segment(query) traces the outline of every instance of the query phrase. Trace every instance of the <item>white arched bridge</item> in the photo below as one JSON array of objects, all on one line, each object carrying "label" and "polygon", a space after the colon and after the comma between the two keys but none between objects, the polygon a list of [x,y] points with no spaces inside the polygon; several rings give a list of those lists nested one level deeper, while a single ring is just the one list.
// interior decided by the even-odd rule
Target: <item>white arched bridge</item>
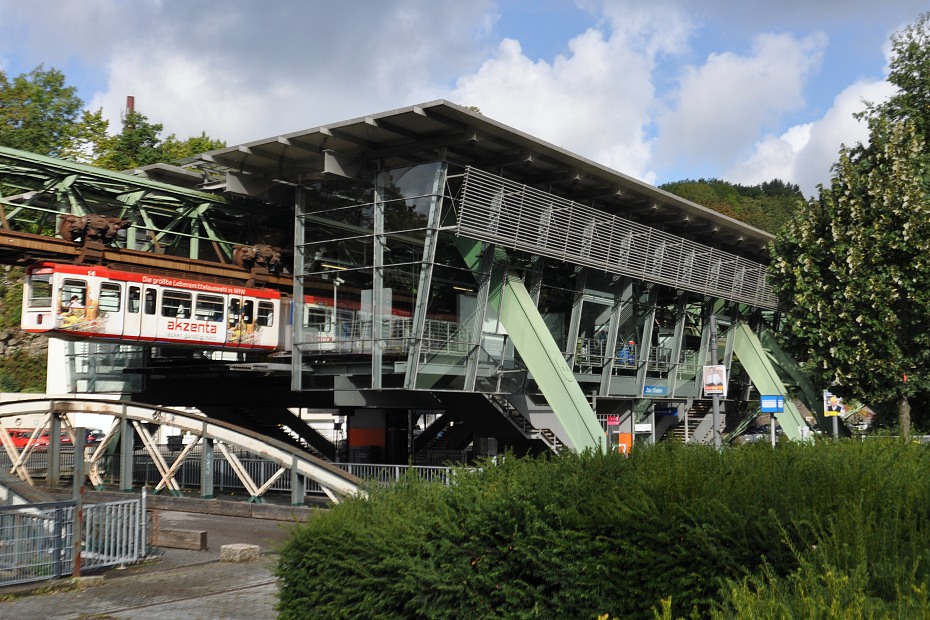
[{"label": "white arched bridge", "polygon": [[[34,487],[33,477],[44,471],[47,486],[56,486],[68,455],[77,452],[72,447],[84,445],[83,470],[95,488],[102,489],[107,475],[117,470],[119,490],[130,491],[133,485],[135,453],[144,448],[160,477],[154,492],[165,490],[174,495],[181,495],[181,485],[177,478],[182,465],[199,458],[201,497],[214,498],[214,453],[219,451],[250,497],[250,501],[261,502],[264,495],[283,476],[289,473],[293,504],[303,504],[307,481],[314,481],[331,500],[338,503],[344,498],[363,494],[361,479],[298,448],[234,425],[207,417],[200,413],[131,402],[73,397],[47,397],[0,402],[0,439],[10,463],[10,472]],[[75,433],[78,414],[108,415],[112,422],[103,436],[91,444]],[[153,431],[165,425],[188,435],[187,443],[167,452],[156,443]],[[244,452],[274,464],[272,472],[263,479],[257,479],[240,457]]]}]

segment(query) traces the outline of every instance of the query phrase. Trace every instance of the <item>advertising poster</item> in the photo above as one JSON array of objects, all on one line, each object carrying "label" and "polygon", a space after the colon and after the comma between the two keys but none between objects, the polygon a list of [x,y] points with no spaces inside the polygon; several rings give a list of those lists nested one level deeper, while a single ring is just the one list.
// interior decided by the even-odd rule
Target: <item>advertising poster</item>
[{"label": "advertising poster", "polygon": [[703,366],[703,379],[704,393],[705,397],[714,396],[719,396],[726,397],[726,389],[727,385],[726,374],[726,367],[722,365]]},{"label": "advertising poster", "polygon": [[823,396],[824,406],[824,416],[842,416],[845,412],[845,406],[842,401],[843,400],[827,391],[825,391]]}]

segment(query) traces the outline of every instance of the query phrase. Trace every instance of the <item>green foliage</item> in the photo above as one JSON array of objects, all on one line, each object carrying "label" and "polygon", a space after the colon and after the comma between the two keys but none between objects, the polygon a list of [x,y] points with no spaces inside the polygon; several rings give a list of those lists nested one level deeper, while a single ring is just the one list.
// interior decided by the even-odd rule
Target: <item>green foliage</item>
[{"label": "green foliage", "polygon": [[134,111],[128,113],[124,118],[121,132],[114,136],[108,135],[109,124],[103,117],[102,109],[95,112],[81,109],[85,103],[76,95],[76,88],[66,85],[64,74],[56,69],[46,69],[40,65],[27,74],[20,75],[11,80],[0,70],[0,145],[54,157],[59,157],[114,170],[124,170],[160,162],[178,164],[197,154],[224,147],[226,142],[213,139],[205,134],[180,140],[173,134],[161,141],[162,124],[149,122],[146,116]]},{"label": "green foliage", "polygon": [[45,392],[47,371],[47,359],[45,355],[31,355],[24,351],[18,350],[0,357],[0,392],[20,392],[41,393]]},{"label": "green foliage", "polygon": [[877,123],[868,156],[856,161],[844,149],[830,190],[822,190],[819,200],[811,202],[809,212],[795,219],[776,243],[770,273],[786,307],[792,347],[813,362],[811,366],[824,384],[837,383],[836,391],[866,402],[887,402],[930,388],[930,375],[924,369],[930,359],[930,282],[930,200],[924,183],[930,163],[922,140],[908,121],[889,126]]},{"label": "green foliage", "polygon": [[869,104],[867,111],[859,116],[870,120],[879,119],[894,123],[905,120],[914,122],[919,134],[923,136],[925,143],[930,143],[930,13],[923,13],[914,22],[892,36],[888,81],[897,88],[897,92],[886,101],[880,104]]},{"label": "green foliage", "polygon": [[80,121],[74,125],[72,132],[72,139],[62,151],[59,157],[80,163],[91,165],[111,146],[112,140],[107,134],[109,126],[109,122],[103,118],[103,109],[98,109],[95,113],[84,110]]},{"label": "green foliage", "polygon": [[178,140],[174,134],[169,135],[161,145],[161,149],[165,163],[180,164],[185,160],[199,154],[226,147],[226,142],[212,139],[203,132],[200,136],[192,137],[182,141]]},{"label": "green foliage", "polygon": [[785,224],[803,204],[804,199],[798,186],[785,183],[777,179],[757,186],[742,186],[714,179],[696,181],[688,180],[665,184],[660,188],[686,199],[766,231],[775,232]]},{"label": "green foliage", "polygon": [[181,164],[184,160],[200,153],[224,147],[225,143],[211,138],[204,134],[181,141],[173,134],[163,141],[159,138],[164,125],[150,123],[147,117],[133,110],[123,118],[123,129],[120,134],[98,141],[97,146],[98,155],[92,164],[105,168],[119,171],[159,163]]},{"label": "green foliage", "polygon": [[131,110],[124,116],[122,131],[107,142],[103,152],[94,163],[98,166],[114,170],[124,170],[147,165],[163,161],[159,137],[164,125],[150,123],[145,115]]},{"label": "green foliage", "polygon": [[46,69],[40,65],[27,74],[16,76],[12,81],[0,70],[0,145],[50,156],[58,156],[71,141],[72,133],[83,103],[76,94],[76,87],[66,86],[64,74],[55,69]]},{"label": "green foliage", "polygon": [[836,384],[832,391],[878,406],[896,402],[900,431],[906,437],[910,428],[910,398],[930,393],[930,289],[926,285],[930,276],[930,197],[928,193],[930,117],[930,77],[929,14],[923,14],[918,21],[893,37],[890,81],[902,90],[882,105],[870,105],[859,117],[869,120],[869,144],[841,150],[830,188],[820,188],[820,196],[792,221],[774,245],[770,277],[787,313],[788,347],[799,358],[804,360],[824,385]]},{"label": "green foliage", "polygon": [[781,444],[776,451],[760,443],[729,450],[675,446],[637,449],[629,458],[613,454],[562,455],[548,460],[504,458],[500,464],[485,463],[475,471],[459,470],[450,488],[409,479],[389,489],[373,489],[371,499],[349,501],[297,527],[282,550],[276,572],[281,580],[279,610],[282,618],[519,618],[782,617],[840,617],[848,610],[902,610],[900,617],[925,617],[930,608],[926,594],[930,571],[930,479],[922,475],[930,462],[926,447],[887,440]]}]

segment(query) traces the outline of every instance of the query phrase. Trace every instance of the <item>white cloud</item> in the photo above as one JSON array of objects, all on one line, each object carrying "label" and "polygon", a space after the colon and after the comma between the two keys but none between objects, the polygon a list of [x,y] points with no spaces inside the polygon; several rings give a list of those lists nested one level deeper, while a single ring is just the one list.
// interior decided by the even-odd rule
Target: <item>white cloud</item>
[{"label": "white cloud", "polygon": [[655,106],[655,90],[652,79],[658,56],[678,51],[691,28],[680,14],[629,9],[621,14],[607,13],[599,27],[590,29],[569,41],[570,54],[557,56],[550,63],[544,60],[532,61],[523,53],[519,42],[507,39],[501,43],[496,53],[474,73],[460,78],[450,97],[466,105],[475,105],[490,117],[640,179],[652,181],[655,176],[649,167],[652,148],[648,132]]},{"label": "white cloud", "polygon": [[865,109],[863,101],[880,102],[888,98],[895,89],[886,81],[860,81],[846,88],[835,98],[832,106],[822,118],[807,124],[790,128],[779,136],[770,135],[757,143],[751,157],[731,167],[722,177],[728,180],[744,184],[756,184],[777,178],[798,184],[805,195],[810,196],[815,195],[817,184],[829,184],[831,167],[837,160],[841,144],[849,146],[868,140],[868,129],[866,123],[858,121],[852,115]]},{"label": "white cloud", "polygon": [[105,86],[87,99],[92,110],[102,106],[113,130],[119,126],[119,115],[129,94],[136,98],[136,110],[182,138],[204,132],[234,144],[432,99],[454,82],[456,75],[479,64],[483,42],[494,19],[491,0],[468,3],[422,3],[415,0],[385,0],[378,3],[228,2],[221,11],[206,3],[128,2],[97,1],[108,8],[108,19],[126,17],[108,41]]},{"label": "white cloud", "polygon": [[[759,0],[708,0],[702,3],[668,0],[575,0],[592,17],[570,37],[547,32],[545,3],[533,7],[533,29],[515,21],[514,0],[477,0],[467,3],[389,0],[328,3],[297,0],[227,0],[219,10],[210,3],[155,0],[44,0],[40,2],[0,1],[0,66],[32,67],[41,63],[62,69],[93,110],[102,107],[115,131],[128,94],[136,97],[136,109],[182,139],[202,132],[234,144],[439,98],[479,107],[485,115],[645,181],[713,176],[750,184],[780,177],[809,191],[817,182],[826,182],[840,143],[865,139],[864,127],[851,118],[862,96],[880,100],[880,77],[856,64],[844,73],[835,65],[842,49],[872,61],[891,28],[907,22],[922,0],[897,0],[888,6],[860,0],[821,2],[787,0],[771,10]],[[836,96],[829,113],[807,111],[806,99],[825,110],[834,93],[858,77],[862,80]],[[831,32],[831,37],[810,33],[810,23]],[[818,74],[820,62],[835,63]]]},{"label": "white cloud", "polygon": [[788,34],[761,34],[754,38],[751,55],[743,56],[730,52],[712,53],[701,67],[687,67],[680,80],[680,85],[669,110],[659,118],[660,130],[657,153],[662,164],[669,166],[685,164],[718,167],[747,152],[761,132],[775,127],[784,115],[804,107],[804,88],[811,74],[818,68],[826,43],[824,34],[814,34],[800,39]]}]

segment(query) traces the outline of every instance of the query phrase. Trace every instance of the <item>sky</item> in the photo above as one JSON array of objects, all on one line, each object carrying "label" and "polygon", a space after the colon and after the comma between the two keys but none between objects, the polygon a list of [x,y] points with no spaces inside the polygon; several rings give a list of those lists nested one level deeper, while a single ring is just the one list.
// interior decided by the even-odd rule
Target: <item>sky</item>
[{"label": "sky", "polygon": [[477,108],[488,117],[651,184],[710,177],[747,185],[778,179],[799,185],[806,196],[814,195],[818,184],[827,185],[840,147],[867,140],[866,127],[852,116],[868,101],[879,102],[893,92],[886,80],[890,37],[929,8],[924,0],[581,0],[367,0],[340,2],[317,0],[226,0],[222,3],[184,0],[0,0],[0,68],[10,79],[42,65],[61,70],[90,111],[101,110],[116,132],[129,95],[134,97],[136,110],[181,140],[203,133],[234,145],[440,99]]}]

